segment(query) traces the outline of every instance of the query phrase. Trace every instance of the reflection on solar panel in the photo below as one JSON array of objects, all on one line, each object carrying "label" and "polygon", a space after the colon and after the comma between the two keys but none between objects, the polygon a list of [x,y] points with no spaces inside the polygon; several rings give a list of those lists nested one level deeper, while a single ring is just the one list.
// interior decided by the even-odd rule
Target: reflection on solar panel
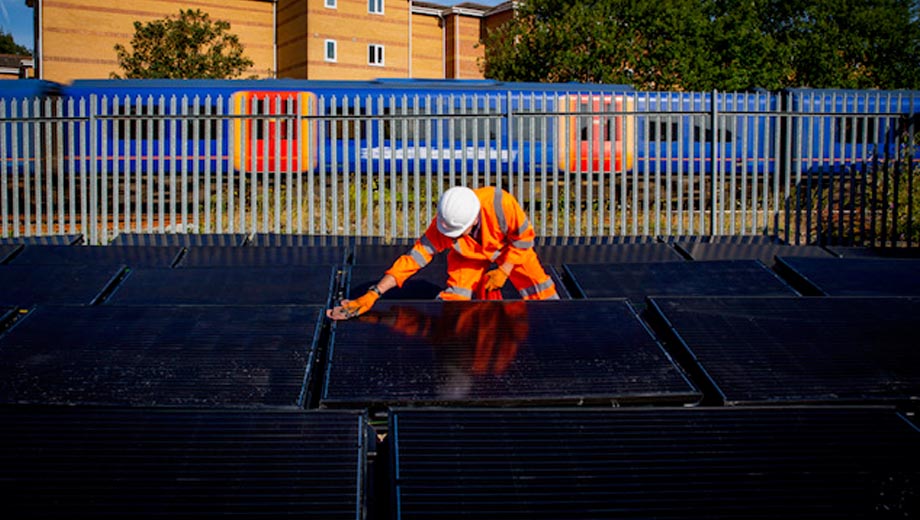
[{"label": "reflection on solar panel", "polygon": [[[409,252],[413,245],[395,244],[357,244],[352,247],[352,253],[350,261],[353,265],[384,265],[388,267],[400,256]],[[435,255],[432,260],[433,263],[442,264],[446,263],[446,252]]]},{"label": "reflection on solar panel", "polygon": [[85,264],[106,265],[117,265],[122,264],[131,268],[154,267],[171,267],[177,260],[182,252],[182,248],[177,246],[147,247],[139,246],[27,246],[9,263],[14,264],[49,265],[58,264],[81,265]]},{"label": "reflection on solar panel", "polygon": [[125,404],[147,406],[265,406],[300,407],[305,401],[306,385],[316,346],[320,307],[240,307],[211,306],[191,307],[39,306],[0,338],[0,402],[48,404]]},{"label": "reflection on solar panel", "polygon": [[343,412],[261,411],[175,411],[171,410],[1,407],[0,412],[4,426],[0,432],[0,476],[5,490],[4,509],[8,518],[96,518],[109,516],[119,518],[210,518],[214,517],[360,519],[364,508],[364,462],[366,458],[365,420],[360,415]]},{"label": "reflection on solar panel", "polygon": [[682,235],[680,236],[672,236],[666,237],[667,242],[677,244],[703,243],[716,244],[784,244],[785,242],[777,236],[769,235]]},{"label": "reflection on solar panel", "polygon": [[0,331],[3,331],[15,315],[15,309],[8,307],[0,307]]},{"label": "reflection on solar panel", "polygon": [[538,235],[535,239],[535,244],[538,246],[557,245],[561,246],[568,245],[600,245],[623,244],[639,244],[654,243],[658,242],[658,238],[651,236],[592,236],[588,237],[580,236],[552,236]]},{"label": "reflection on solar panel", "polygon": [[532,410],[394,410],[388,415],[393,468],[390,475],[396,519],[405,520],[418,518],[589,519],[707,519],[716,518],[751,519],[803,518],[816,519],[914,518],[920,513],[920,449],[920,433],[892,410],[868,408],[696,409]]},{"label": "reflection on solar panel", "polygon": [[745,259],[762,261],[766,266],[773,266],[775,256],[834,257],[831,253],[818,246],[790,245],[767,243],[744,244],[726,243],[683,242],[675,244],[676,247],[693,260],[740,260]]},{"label": "reflection on solar panel", "polygon": [[1,265],[0,272],[0,305],[27,307],[37,304],[50,303],[88,305],[96,303],[118,279],[124,270],[124,266],[64,265]]},{"label": "reflection on solar panel", "polygon": [[657,343],[624,300],[613,300],[592,302],[567,300],[526,302],[378,302],[374,309],[359,319],[336,323],[331,342],[322,404],[330,406],[449,403],[501,404],[572,403],[688,403],[698,401],[699,394]]},{"label": "reflection on solar panel", "polygon": [[920,400],[920,351],[917,347],[916,317],[920,315],[920,299],[890,298],[689,298],[651,298],[650,310],[659,318],[666,321],[679,344],[700,368],[700,373],[725,404],[825,402],[886,402]]},{"label": "reflection on solar panel", "polygon": [[656,295],[796,295],[794,291],[759,261],[728,261],[610,264],[567,264],[565,268],[576,289],[573,293],[579,298],[625,297],[635,304],[642,305],[646,297]]},{"label": "reflection on solar panel", "polygon": [[147,304],[290,305],[328,304],[335,279],[335,268],[328,266],[289,266],[285,267],[255,267],[241,268],[225,267],[170,269],[133,269],[106,303],[118,304]]},{"label": "reflection on solar panel", "polygon": [[565,263],[627,263],[650,262],[681,262],[685,260],[675,249],[667,244],[659,243],[647,243],[643,244],[582,245],[556,245],[536,246],[535,250],[543,266],[553,265],[560,270]]},{"label": "reflection on solar panel", "polygon": [[184,233],[172,234],[150,233],[123,233],[118,235],[111,241],[111,245],[134,246],[241,246],[245,244],[248,238],[248,234],[236,233],[190,234]]},{"label": "reflection on solar panel", "polygon": [[19,250],[23,246],[19,245],[9,244],[0,245],[0,264],[4,263]]},{"label": "reflection on solar panel", "polygon": [[0,237],[0,244],[33,245],[62,245],[66,246],[80,244],[83,239],[83,234],[76,234],[74,235],[59,235],[41,236],[19,237]]},{"label": "reflection on solar panel", "polygon": [[384,243],[384,238],[377,236],[350,236],[328,235],[299,235],[264,233],[255,233],[251,239],[248,245],[257,246],[314,246],[318,247],[327,246],[345,246],[357,244],[380,244]]},{"label": "reflection on solar panel", "polygon": [[868,258],[828,258],[778,257],[776,269],[804,294],[813,295],[848,296],[920,296],[920,259]]},{"label": "reflection on solar panel", "polygon": [[288,246],[266,247],[236,247],[214,246],[189,246],[176,267],[209,267],[213,266],[244,267],[258,266],[267,267],[296,265],[300,266],[321,265],[338,265],[344,263],[347,251],[344,246],[306,246],[300,247]]}]

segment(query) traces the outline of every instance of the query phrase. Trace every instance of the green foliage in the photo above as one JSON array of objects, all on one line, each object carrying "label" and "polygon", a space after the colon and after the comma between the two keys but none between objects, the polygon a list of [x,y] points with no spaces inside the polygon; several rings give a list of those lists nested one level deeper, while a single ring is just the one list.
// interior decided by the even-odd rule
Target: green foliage
[{"label": "green foliage", "polygon": [[31,51],[27,48],[16,43],[12,35],[1,30],[0,31],[0,54],[25,55],[32,55]]},{"label": "green foliage", "polygon": [[[144,24],[135,21],[135,34],[131,42],[131,51],[121,44],[115,45],[119,66],[124,70],[124,78],[222,79],[239,77],[244,71],[253,66],[254,62],[243,55],[244,48],[236,35],[229,33],[230,23],[220,20],[212,21],[207,13],[192,9],[180,11],[178,17],[171,16]],[[112,78],[120,78],[114,72]]]},{"label": "green foliage", "polygon": [[486,77],[502,80],[569,82],[626,83],[645,90],[743,90],[758,87],[774,90],[790,87],[843,88],[920,88],[920,23],[917,0],[661,0],[653,3],[634,0],[529,0],[521,4],[513,21],[485,36],[486,53],[481,65]]}]

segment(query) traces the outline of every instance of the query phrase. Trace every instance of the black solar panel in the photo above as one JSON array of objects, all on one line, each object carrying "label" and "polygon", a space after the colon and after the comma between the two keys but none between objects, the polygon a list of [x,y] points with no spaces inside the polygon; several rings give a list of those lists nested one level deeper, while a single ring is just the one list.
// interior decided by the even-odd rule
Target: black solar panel
[{"label": "black solar panel", "polygon": [[867,257],[874,258],[878,257],[885,258],[920,258],[920,247],[892,247],[886,248],[864,247],[828,246],[826,249],[838,256],[845,258],[860,258]]},{"label": "black solar panel", "polygon": [[321,307],[254,306],[250,307],[207,306],[195,307],[39,306],[0,338],[0,402],[48,404],[100,404],[201,407],[212,406],[299,407],[304,404],[318,335]]},{"label": "black solar panel", "polygon": [[51,303],[89,305],[97,303],[118,281],[124,270],[124,266],[70,265],[0,265],[0,305],[27,307],[37,304]]},{"label": "black solar panel", "polygon": [[15,315],[15,309],[11,307],[0,307],[0,332],[2,332],[8,325]]},{"label": "black solar panel", "polygon": [[674,248],[667,244],[661,243],[641,243],[636,244],[578,245],[553,245],[535,246],[535,250],[542,265],[551,265],[560,270],[565,263],[627,263],[650,262],[681,262],[685,260]]},{"label": "black solar panel", "polygon": [[773,235],[681,235],[679,236],[670,236],[663,239],[669,243],[680,244],[700,243],[717,244],[784,244],[785,242],[777,236]]},{"label": "black solar panel", "polygon": [[[389,266],[400,256],[409,252],[412,247],[412,244],[356,244],[350,248],[351,252],[349,262],[354,265],[384,265]],[[445,264],[447,253],[443,252],[433,257],[432,263]]]},{"label": "black solar panel", "polygon": [[18,237],[0,237],[0,244],[27,245],[62,245],[66,246],[80,244],[83,239],[83,234],[75,234],[71,235],[58,235],[40,236]]},{"label": "black solar panel", "polygon": [[654,243],[659,241],[656,237],[643,235],[635,236],[592,236],[588,237],[580,236],[552,236],[538,235],[535,240],[536,246],[558,245],[562,246],[567,245],[599,245],[622,244],[639,244]]},{"label": "black solar panel", "polygon": [[360,415],[343,412],[265,411],[193,411],[56,407],[38,408],[0,407],[3,424],[0,434],[0,478],[4,483],[4,509],[8,518],[216,518],[298,518],[363,519],[366,451],[365,421]]},{"label": "black solar panel", "polygon": [[920,449],[920,433],[892,410],[867,408],[712,409],[642,409],[592,410],[456,410],[396,409],[388,416],[394,519],[407,520],[419,518],[588,519],[772,519],[787,518],[830,519],[913,518],[920,514]]},{"label": "black solar panel", "polygon": [[916,341],[917,318],[920,314],[920,299],[896,298],[689,298],[651,298],[650,310],[656,318],[665,321],[676,342],[686,353],[674,353],[681,361],[686,356],[700,368],[695,370],[688,362],[683,365],[701,376],[700,382],[708,384],[725,404],[772,403],[909,402],[920,398],[920,352]]},{"label": "black solar panel", "polygon": [[380,406],[405,403],[424,404],[445,403],[449,404],[634,403],[691,403],[699,400],[699,394],[665,353],[624,300],[590,302],[565,300],[528,302],[378,302],[374,309],[359,319],[336,323],[331,340],[322,404],[329,406]]},{"label": "black solar panel", "polygon": [[186,305],[205,304],[230,305],[328,305],[330,296],[334,291],[336,268],[329,266],[288,266],[284,267],[251,267],[245,268],[223,267],[173,269],[133,269],[107,301],[114,304],[153,304]]},{"label": "black solar panel", "polygon": [[643,305],[647,296],[662,295],[796,295],[795,291],[757,260],[726,261],[604,264],[568,264],[564,267],[573,287],[573,298],[601,298],[616,297],[627,298],[636,305]]},{"label": "black solar panel", "polygon": [[[381,298],[385,300],[434,300],[446,286],[447,275],[445,262],[440,264],[430,265],[418,272],[406,281],[402,287],[395,287],[386,292]],[[379,281],[389,265],[373,265],[362,264],[349,267],[349,281],[345,294],[352,298],[358,297],[366,292],[370,286]],[[509,299],[520,299],[519,295],[509,295]]]},{"label": "black solar panel", "polygon": [[245,244],[248,238],[248,234],[238,233],[205,233],[201,234],[171,233],[123,233],[118,235],[111,241],[111,245],[132,246],[241,246]]},{"label": "black solar panel", "polygon": [[833,257],[833,254],[818,246],[796,245],[789,245],[770,243],[763,243],[743,244],[727,242],[723,243],[691,242],[679,242],[674,245],[691,259],[704,261],[719,260],[761,260],[765,265],[773,267],[775,256]]},{"label": "black solar panel", "polygon": [[23,247],[21,245],[7,244],[0,244],[0,264],[4,264],[18,251]]},{"label": "black solar panel", "polygon": [[181,247],[173,246],[76,246],[27,246],[9,263],[15,265],[25,264],[38,265],[51,265],[55,264],[78,265],[94,264],[99,265],[117,265],[122,264],[132,268],[161,267],[171,267],[179,258],[183,251]]},{"label": "black solar panel", "polygon": [[189,246],[176,267],[210,267],[215,266],[238,267],[268,267],[289,266],[336,265],[344,264],[348,250],[343,246],[310,246],[242,247],[210,246]]},{"label": "black solar panel", "polygon": [[328,235],[305,235],[289,234],[257,233],[252,236],[248,245],[257,246],[314,246],[318,247],[329,246],[345,246],[357,244],[381,244],[385,242],[384,238],[379,236],[350,236]]},{"label": "black solar panel", "polygon": [[848,296],[920,296],[920,259],[874,258],[830,258],[778,257],[776,266],[776,270],[804,294],[815,295]]}]

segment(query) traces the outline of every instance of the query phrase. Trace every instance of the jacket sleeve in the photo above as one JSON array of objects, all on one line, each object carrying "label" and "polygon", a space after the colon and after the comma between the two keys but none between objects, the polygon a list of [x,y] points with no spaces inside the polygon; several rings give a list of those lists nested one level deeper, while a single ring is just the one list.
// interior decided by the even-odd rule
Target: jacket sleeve
[{"label": "jacket sleeve", "polygon": [[402,287],[406,280],[428,264],[436,254],[451,246],[453,242],[437,230],[435,220],[432,220],[424,234],[417,240],[409,251],[399,257],[385,273],[394,277],[398,287]]},{"label": "jacket sleeve", "polygon": [[513,195],[503,191],[501,201],[501,211],[504,215],[506,227],[505,232],[505,246],[495,262],[500,265],[507,262],[517,265],[525,262],[525,254],[534,247],[535,232],[525,212]]}]

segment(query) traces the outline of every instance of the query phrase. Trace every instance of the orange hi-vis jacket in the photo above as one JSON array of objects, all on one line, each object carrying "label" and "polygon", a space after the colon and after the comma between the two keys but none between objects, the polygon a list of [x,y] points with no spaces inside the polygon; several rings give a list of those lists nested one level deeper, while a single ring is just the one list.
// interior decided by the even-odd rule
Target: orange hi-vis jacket
[{"label": "orange hi-vis jacket", "polygon": [[395,277],[397,285],[401,287],[406,280],[430,262],[435,255],[450,248],[448,259],[448,287],[441,295],[442,299],[470,299],[478,288],[482,276],[492,263],[501,265],[507,262],[515,265],[509,278],[526,299],[544,299],[557,297],[553,282],[540,265],[533,248],[535,235],[532,225],[517,200],[506,191],[493,187],[484,187],[474,190],[481,203],[479,230],[477,235],[470,234],[453,239],[442,234],[437,228],[436,219],[432,221],[423,235],[415,243],[409,252],[399,257],[385,273]]}]

